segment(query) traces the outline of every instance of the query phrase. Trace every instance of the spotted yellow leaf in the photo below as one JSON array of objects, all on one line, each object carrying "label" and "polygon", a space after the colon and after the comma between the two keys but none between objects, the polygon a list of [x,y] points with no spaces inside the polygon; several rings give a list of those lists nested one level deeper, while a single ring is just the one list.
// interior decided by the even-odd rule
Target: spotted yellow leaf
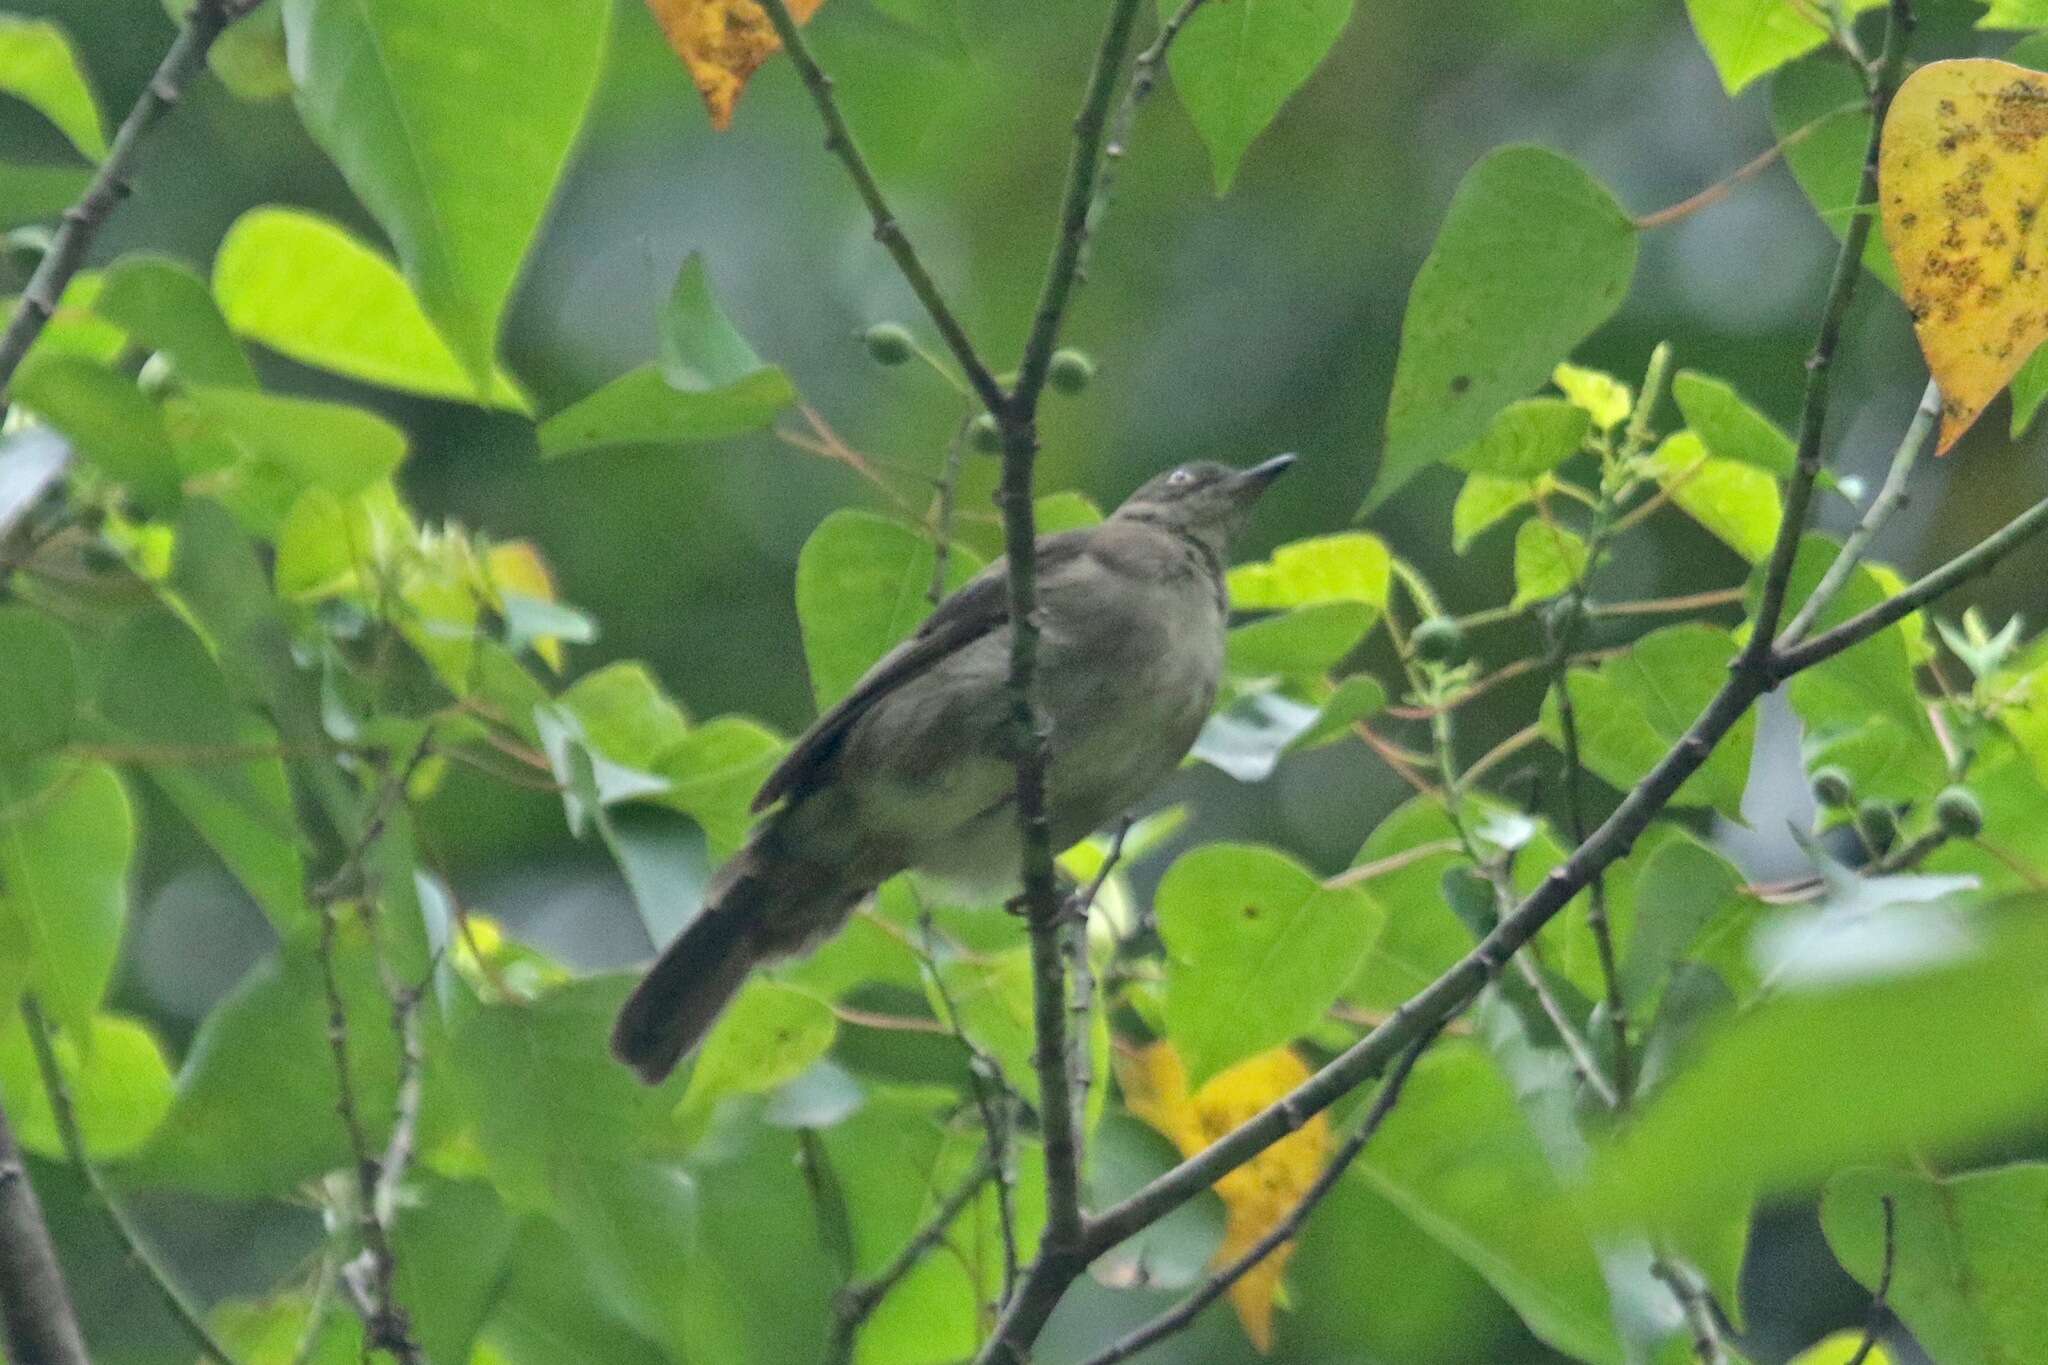
[{"label": "spotted yellow leaf", "polygon": [[[1219,1073],[1190,1096],[1186,1068],[1171,1043],[1160,1041],[1116,1060],[1117,1077],[1129,1111],[1173,1141],[1185,1157],[1197,1154],[1309,1078],[1309,1069],[1291,1049],[1282,1047],[1250,1057]],[[1319,1112],[1300,1129],[1218,1181],[1215,1188],[1226,1209],[1226,1232],[1213,1261],[1219,1267],[1236,1261],[1293,1209],[1325,1166],[1332,1145],[1327,1118]],[[1249,1339],[1263,1354],[1272,1348],[1274,1307],[1285,1302],[1282,1279],[1293,1245],[1284,1242],[1232,1286],[1228,1295]]]},{"label": "spotted yellow leaf", "polygon": [[[754,0],[647,0],[672,47],[687,68],[708,109],[714,130],[725,131],[730,125],[733,111],[752,74],[780,49],[781,44],[763,7]],[[795,23],[805,23],[824,0],[786,0]]]},{"label": "spotted yellow leaf", "polygon": [[1949,450],[2048,335],[2048,243],[2040,217],[2048,179],[2048,76],[1994,59],[1937,61],[1919,69],[1902,85],[1887,116],[1880,157],[1881,222],[1919,341],[1944,401],[1937,450]]}]

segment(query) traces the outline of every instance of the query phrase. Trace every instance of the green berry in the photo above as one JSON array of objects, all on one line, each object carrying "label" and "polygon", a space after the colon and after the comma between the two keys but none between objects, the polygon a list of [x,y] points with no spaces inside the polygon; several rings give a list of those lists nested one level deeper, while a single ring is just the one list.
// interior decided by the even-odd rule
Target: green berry
[{"label": "green berry", "polygon": [[868,327],[862,335],[862,342],[871,358],[877,363],[886,366],[897,366],[905,363],[914,357],[916,350],[913,337],[905,327],[892,322],[881,322]]},{"label": "green berry", "polygon": [[1984,824],[1984,813],[1980,801],[1968,787],[1959,784],[1946,787],[1938,795],[1933,806],[1940,829],[1953,839],[1972,839],[1982,832]]},{"label": "green berry", "polygon": [[1881,854],[1890,848],[1897,838],[1898,830],[1896,813],[1889,804],[1875,798],[1865,801],[1858,807],[1856,820],[1857,826],[1875,854]]},{"label": "green berry", "polygon": [[1815,771],[1810,778],[1811,789],[1815,799],[1821,806],[1833,809],[1843,809],[1852,805],[1855,799],[1853,782],[1846,770],[1838,766],[1829,765]]},{"label": "green berry", "polygon": [[1463,661],[1466,653],[1466,643],[1463,628],[1451,617],[1437,616],[1426,619],[1417,625],[1411,637],[1415,654],[1427,662],[1444,665],[1452,665]]},{"label": "green berry", "polygon": [[1096,364],[1087,353],[1075,348],[1061,348],[1051,356],[1048,379],[1052,387],[1063,394],[1077,394],[1087,388],[1095,374]]},{"label": "green berry", "polygon": [[990,414],[985,412],[976,416],[969,424],[968,433],[969,444],[975,451],[985,454],[997,454],[1002,450],[1002,434],[996,419]]}]

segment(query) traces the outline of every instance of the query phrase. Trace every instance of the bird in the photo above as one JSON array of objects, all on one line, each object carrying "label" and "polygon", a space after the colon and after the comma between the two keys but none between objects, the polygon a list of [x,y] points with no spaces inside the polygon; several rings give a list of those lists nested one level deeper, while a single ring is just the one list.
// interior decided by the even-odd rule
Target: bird
[{"label": "bird", "polygon": [[[611,1052],[649,1084],[659,1083],[695,1048],[755,968],[804,953],[838,931],[862,900],[885,880],[910,868],[950,886],[985,891],[1016,885],[1022,865],[1009,675],[1012,637],[1006,559],[1000,557],[939,604],[915,633],[884,656],[795,742],[754,797],[753,810],[767,814],[708,885],[703,907],[646,971],[616,1017]],[[1174,770],[1192,747],[1214,703],[1223,672],[1228,608],[1225,565],[1229,547],[1263,493],[1296,461],[1287,453],[1243,469],[1209,461],[1180,465],[1145,482],[1101,523],[1037,538],[1037,701],[1046,743],[1045,808],[1054,849],[1064,849],[1128,812]]]}]

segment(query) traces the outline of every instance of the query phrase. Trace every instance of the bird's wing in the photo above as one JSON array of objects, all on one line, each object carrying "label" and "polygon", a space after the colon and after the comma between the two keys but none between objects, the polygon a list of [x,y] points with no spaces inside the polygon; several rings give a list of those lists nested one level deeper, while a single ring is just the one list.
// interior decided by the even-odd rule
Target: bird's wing
[{"label": "bird's wing", "polygon": [[[1006,558],[999,558],[941,603],[914,634],[881,658],[847,695],[817,719],[795,743],[755,796],[750,809],[758,812],[785,796],[799,796],[813,787],[855,723],[881,698],[924,673],[934,664],[1009,622]],[[1088,529],[1043,536],[1038,543],[1038,570],[1042,579],[1084,556],[1088,545]]]}]

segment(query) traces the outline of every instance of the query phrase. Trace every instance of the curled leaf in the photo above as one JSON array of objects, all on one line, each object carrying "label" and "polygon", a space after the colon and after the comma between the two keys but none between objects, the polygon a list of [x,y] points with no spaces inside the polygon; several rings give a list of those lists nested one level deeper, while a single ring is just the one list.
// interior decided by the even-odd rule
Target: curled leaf
[{"label": "curled leaf", "polygon": [[[729,129],[734,109],[753,73],[782,47],[764,9],[754,0],[648,0],[650,9],[700,92],[716,130]],[[822,4],[824,0],[788,0],[788,8],[795,22],[803,25]]]}]

